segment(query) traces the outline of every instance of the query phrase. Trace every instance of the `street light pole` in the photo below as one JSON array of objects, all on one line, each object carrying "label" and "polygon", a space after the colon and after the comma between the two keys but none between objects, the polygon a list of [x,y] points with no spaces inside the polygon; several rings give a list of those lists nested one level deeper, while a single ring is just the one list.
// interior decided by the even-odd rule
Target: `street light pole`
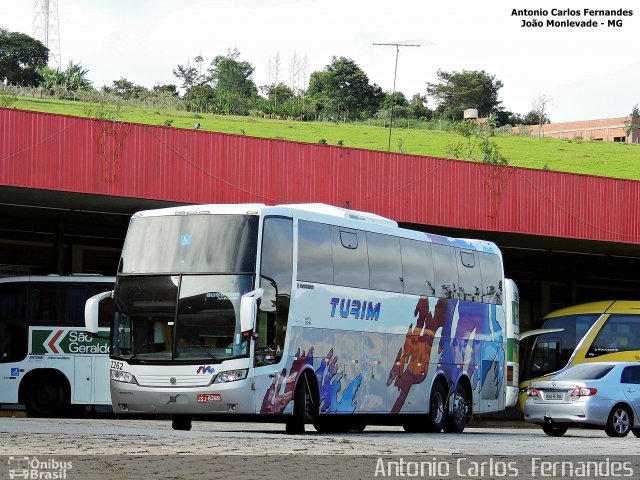
[{"label": "street light pole", "polygon": [[395,103],[395,92],[396,86],[397,70],[399,51],[400,47],[418,47],[422,46],[418,44],[396,43],[373,43],[374,46],[392,46],[396,47],[396,52],[394,74],[391,109],[391,112],[389,129],[388,142],[388,152],[390,152],[391,136],[394,111]]}]

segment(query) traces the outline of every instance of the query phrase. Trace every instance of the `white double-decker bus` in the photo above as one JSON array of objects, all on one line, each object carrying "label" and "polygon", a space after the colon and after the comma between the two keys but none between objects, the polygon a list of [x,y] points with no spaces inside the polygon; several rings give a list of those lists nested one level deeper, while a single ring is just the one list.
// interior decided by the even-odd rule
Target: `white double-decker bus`
[{"label": "white double-decker bus", "polygon": [[[86,335],[84,312],[87,299],[99,293],[113,290],[115,278],[92,275],[65,276],[49,275],[45,276],[20,276],[0,278],[0,399],[1,405],[24,404],[30,416],[51,416],[63,413],[72,405],[110,405],[108,373],[108,340]],[[100,331],[109,332],[110,303],[102,303]]]},{"label": "white double-decker bus", "polygon": [[[308,422],[321,432],[364,429],[368,423],[402,424],[407,431],[462,432],[472,413],[496,412],[515,402],[517,394],[517,370],[507,357],[508,338],[517,335],[513,312],[517,312],[515,285],[504,278],[501,251],[491,242],[450,238],[399,228],[396,222],[376,215],[319,204],[269,206],[248,204],[191,206],[140,212],[132,217],[124,245],[113,296],[115,312],[111,330],[111,396],[115,413],[173,414],[173,428],[189,429],[193,415],[215,414],[268,416],[285,420],[287,433],[303,432]],[[87,302],[87,330],[95,332],[99,295]]]}]

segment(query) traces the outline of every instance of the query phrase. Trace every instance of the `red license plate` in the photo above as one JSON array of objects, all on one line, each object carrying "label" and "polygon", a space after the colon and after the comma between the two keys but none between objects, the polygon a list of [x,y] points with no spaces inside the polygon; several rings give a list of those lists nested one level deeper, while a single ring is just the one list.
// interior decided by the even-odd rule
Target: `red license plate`
[{"label": "red license plate", "polygon": [[217,393],[214,393],[210,394],[198,394],[197,397],[197,402],[201,403],[205,403],[216,402],[221,400],[221,395]]}]

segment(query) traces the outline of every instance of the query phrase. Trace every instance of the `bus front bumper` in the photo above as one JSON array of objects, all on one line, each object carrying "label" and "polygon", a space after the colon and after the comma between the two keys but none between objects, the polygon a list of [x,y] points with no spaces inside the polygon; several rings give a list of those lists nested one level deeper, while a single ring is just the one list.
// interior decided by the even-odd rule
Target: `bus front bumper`
[{"label": "bus front bumper", "polygon": [[229,413],[246,414],[255,414],[255,408],[251,381],[246,379],[224,384],[216,384],[206,387],[182,387],[178,388],[158,387],[142,387],[136,384],[111,381],[111,399],[114,413],[123,414],[217,414]]}]

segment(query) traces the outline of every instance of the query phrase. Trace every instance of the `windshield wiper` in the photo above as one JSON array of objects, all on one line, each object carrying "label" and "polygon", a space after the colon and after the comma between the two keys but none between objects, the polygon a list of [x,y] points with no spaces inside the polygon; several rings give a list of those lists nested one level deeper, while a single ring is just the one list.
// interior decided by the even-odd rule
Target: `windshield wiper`
[{"label": "windshield wiper", "polygon": [[220,362],[220,360],[214,355],[210,352],[210,350],[203,346],[198,344],[191,344],[183,347],[179,347],[177,348],[183,349],[195,347],[205,351],[204,352],[215,362]]},{"label": "windshield wiper", "polygon": [[135,348],[136,352],[129,358],[129,361],[134,360],[139,354],[148,353],[153,353],[155,352],[144,351],[144,352],[139,350],[143,348],[158,344],[155,342],[151,342],[149,343],[141,344]]}]

